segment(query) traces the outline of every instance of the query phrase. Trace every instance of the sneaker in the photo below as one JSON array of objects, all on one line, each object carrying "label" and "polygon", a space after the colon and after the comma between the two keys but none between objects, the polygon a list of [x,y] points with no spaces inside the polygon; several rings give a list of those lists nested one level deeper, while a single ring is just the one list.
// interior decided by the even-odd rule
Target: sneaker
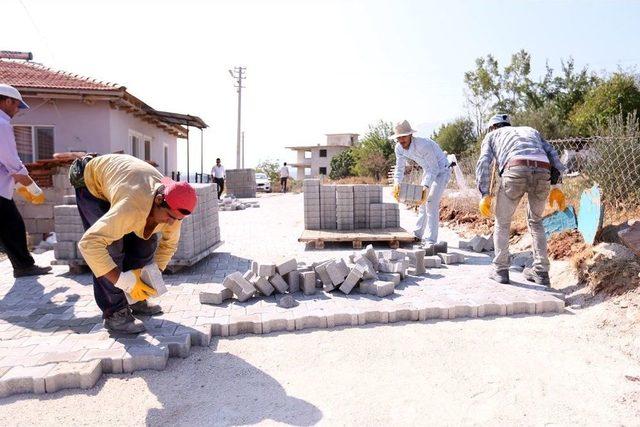
[{"label": "sneaker", "polygon": [[498,271],[493,271],[490,275],[489,277],[493,280],[501,284],[508,284],[510,283],[509,272],[508,270],[502,270]]},{"label": "sneaker", "polygon": [[537,284],[549,287],[550,285],[550,280],[548,272],[542,272],[536,271],[531,268],[524,268],[523,273],[525,279],[531,282],[535,282]]},{"label": "sneaker", "polygon": [[129,306],[131,310],[133,315],[146,316],[151,316],[162,313],[162,309],[160,305],[154,305],[150,304],[146,301],[139,301]]},{"label": "sneaker", "polygon": [[131,313],[129,307],[126,307],[116,312],[110,317],[104,320],[104,325],[109,331],[130,334],[137,334],[146,331],[144,324],[140,321],[134,318]]},{"label": "sneaker", "polygon": [[35,276],[47,274],[51,272],[52,268],[49,266],[43,267],[35,265],[22,269],[15,269],[13,272],[14,278],[29,276]]}]

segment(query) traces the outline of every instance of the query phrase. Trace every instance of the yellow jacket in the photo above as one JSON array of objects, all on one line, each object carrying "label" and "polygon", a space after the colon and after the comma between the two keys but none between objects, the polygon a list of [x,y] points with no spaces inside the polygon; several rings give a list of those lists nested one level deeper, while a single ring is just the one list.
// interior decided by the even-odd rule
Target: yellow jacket
[{"label": "yellow jacket", "polygon": [[110,209],[85,232],[78,246],[84,258],[96,277],[103,276],[117,266],[107,251],[107,246],[132,232],[141,239],[147,240],[155,233],[161,233],[157,250],[155,256],[155,260],[161,270],[165,269],[169,261],[177,249],[180,235],[180,221],[175,221],[172,225],[160,224],[148,236],[144,235],[146,220],[151,210],[155,193],[163,176],[157,169],[145,162],[132,156],[120,154],[109,154],[94,158],[85,166],[84,177],[87,188],[94,197],[110,202]]}]

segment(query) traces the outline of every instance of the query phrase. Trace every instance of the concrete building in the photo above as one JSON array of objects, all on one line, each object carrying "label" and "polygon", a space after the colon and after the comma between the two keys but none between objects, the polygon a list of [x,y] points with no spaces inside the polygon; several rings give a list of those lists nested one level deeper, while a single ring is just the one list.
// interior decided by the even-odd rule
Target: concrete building
[{"label": "concrete building", "polygon": [[10,84],[18,89],[31,108],[20,112],[12,121],[19,154],[24,163],[51,158],[54,152],[78,151],[95,152],[102,154],[120,152],[132,155],[155,164],[161,173],[168,175],[177,170],[177,138],[188,138],[188,126],[206,127],[202,120],[194,116],[157,111],[128,92],[124,86],[102,82],[61,71],[53,70],[34,62],[0,59],[0,83]]},{"label": "concrete building", "polygon": [[357,144],[359,134],[351,133],[344,133],[340,134],[326,134],[326,142],[324,145],[300,146],[287,147],[288,149],[293,150],[297,153],[296,161],[288,164],[295,169],[297,179],[314,178],[323,175],[328,175],[331,171],[330,163],[333,157],[353,146]]}]

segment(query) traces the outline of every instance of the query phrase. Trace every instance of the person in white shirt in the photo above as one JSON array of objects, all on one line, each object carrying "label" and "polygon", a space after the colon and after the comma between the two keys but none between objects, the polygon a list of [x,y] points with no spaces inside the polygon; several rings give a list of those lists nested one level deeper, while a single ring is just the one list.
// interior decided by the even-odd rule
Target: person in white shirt
[{"label": "person in white shirt", "polygon": [[51,267],[36,266],[27,246],[25,225],[13,199],[14,190],[28,201],[34,204],[42,204],[45,200],[44,193],[31,178],[18,155],[15,137],[10,121],[21,109],[29,109],[28,105],[24,102],[18,90],[11,86],[4,84],[0,84],[0,224],[0,240],[12,265],[14,277],[32,276],[36,275],[47,274],[51,271]]},{"label": "person in white shirt", "polygon": [[440,201],[449,181],[451,173],[450,164],[445,153],[436,142],[428,138],[423,138],[412,136],[416,131],[411,128],[410,123],[406,120],[397,124],[395,128],[395,134],[389,137],[398,141],[395,147],[396,165],[394,180],[394,196],[397,200],[399,184],[404,178],[404,173],[407,159],[414,160],[423,170],[421,184],[424,188],[423,193],[426,197],[426,203],[419,207],[418,218],[414,233],[415,237],[421,240],[428,253],[434,250],[438,236]]},{"label": "person in white shirt", "polygon": [[289,170],[286,162],[284,162],[283,167],[281,167],[279,171],[280,177],[280,182],[283,194],[287,192],[287,183],[289,176]]},{"label": "person in white shirt", "polygon": [[218,198],[219,200],[224,188],[224,182],[226,175],[225,168],[221,164],[220,158],[216,158],[216,165],[212,169],[211,174],[213,177],[213,181],[217,184],[218,190]]}]

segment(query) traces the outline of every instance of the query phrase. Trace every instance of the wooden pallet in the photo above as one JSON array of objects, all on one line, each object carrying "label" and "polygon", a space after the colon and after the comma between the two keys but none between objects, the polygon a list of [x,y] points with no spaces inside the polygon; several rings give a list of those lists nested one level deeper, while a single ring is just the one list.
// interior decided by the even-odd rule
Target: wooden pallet
[{"label": "wooden pallet", "polygon": [[[191,266],[213,253],[216,249],[224,243],[224,241],[219,241],[209,248],[208,249],[193,257],[188,259],[172,259],[169,263],[166,269],[168,273],[176,273],[185,267]],[[55,259],[51,261],[51,265],[68,265],[71,274],[81,274],[87,271],[87,262],[81,258],[79,259],[67,259],[61,260]]]},{"label": "wooden pallet", "polygon": [[384,229],[363,229],[347,231],[317,230],[305,230],[299,238],[298,242],[314,243],[316,249],[323,249],[326,242],[351,242],[354,249],[362,248],[364,242],[388,242],[391,248],[398,248],[401,243],[416,242],[415,236],[409,233],[404,228],[386,228]]}]

